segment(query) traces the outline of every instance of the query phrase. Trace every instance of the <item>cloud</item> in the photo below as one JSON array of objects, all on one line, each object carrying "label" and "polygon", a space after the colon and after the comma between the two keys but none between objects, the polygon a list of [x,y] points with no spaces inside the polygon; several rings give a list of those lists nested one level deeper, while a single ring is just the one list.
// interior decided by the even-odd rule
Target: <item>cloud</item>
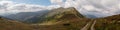
[{"label": "cloud", "polygon": [[[101,17],[109,16],[117,14],[120,14],[120,0],[65,0],[65,2],[61,1],[59,3],[59,0],[54,1],[52,0],[51,1],[52,4],[53,2],[58,4],[57,5],[61,4],[61,3],[63,4],[59,6],[62,7],[66,8],[70,7],[74,7],[81,13],[85,15],[89,15],[88,14],[96,16]],[[100,16],[98,16],[98,15],[99,15]]]},{"label": "cloud", "polygon": [[0,0],[1,1],[7,1],[5,0]]},{"label": "cloud", "polygon": [[26,12],[29,11],[27,12],[31,11],[35,11],[46,10],[45,6],[36,5],[24,4],[15,4],[14,6],[8,7],[9,10],[13,10],[26,11]]},{"label": "cloud", "polygon": [[82,7],[89,11],[91,11],[95,9],[95,7],[91,5],[86,5]]},{"label": "cloud", "polygon": [[49,10],[54,8],[58,8],[60,6],[58,5],[52,5],[48,6],[38,5],[28,4],[22,3],[18,3],[11,1],[0,1],[0,15],[7,14],[13,14],[21,12],[34,12],[44,10]]},{"label": "cloud", "polygon": [[34,12],[44,10],[50,10],[56,8],[62,7],[66,8],[70,7],[74,7],[82,14],[88,16],[89,15],[93,15],[99,17],[112,16],[110,15],[120,14],[120,0],[51,0],[49,1],[53,4],[48,6],[38,5],[28,4],[22,3],[18,3],[6,0],[1,0],[0,3],[0,14],[4,14],[5,13],[9,14],[12,13],[25,12]]},{"label": "cloud", "polygon": [[62,0],[49,0],[52,2],[50,3],[56,4],[60,4],[64,1]]}]

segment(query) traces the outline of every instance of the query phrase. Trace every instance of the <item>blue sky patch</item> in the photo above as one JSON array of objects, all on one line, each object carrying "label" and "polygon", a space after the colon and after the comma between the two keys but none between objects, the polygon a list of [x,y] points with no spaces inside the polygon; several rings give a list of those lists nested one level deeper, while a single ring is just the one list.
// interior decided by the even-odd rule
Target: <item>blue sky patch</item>
[{"label": "blue sky patch", "polygon": [[50,0],[11,0],[14,2],[21,3],[32,4],[42,5],[46,6],[51,5]]}]

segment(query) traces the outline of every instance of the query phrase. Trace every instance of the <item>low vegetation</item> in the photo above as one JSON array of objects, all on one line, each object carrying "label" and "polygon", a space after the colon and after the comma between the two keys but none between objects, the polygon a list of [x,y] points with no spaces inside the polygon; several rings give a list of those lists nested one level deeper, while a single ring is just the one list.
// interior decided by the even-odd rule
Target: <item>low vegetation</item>
[{"label": "low vegetation", "polygon": [[[33,24],[29,24],[23,23],[16,21],[9,20],[4,18],[0,17],[0,30],[80,30],[89,23],[89,24],[93,24],[90,22],[93,22],[95,19],[96,21],[94,26],[95,30],[120,30],[120,15],[116,15],[102,18],[93,19],[89,19],[85,17],[78,12],[77,11],[75,8],[68,8],[66,9],[62,8],[58,8],[60,9],[56,9],[50,12],[46,15],[42,16],[45,18],[45,21],[39,22],[41,21],[37,21],[37,23]],[[90,26],[89,29],[90,30]],[[62,11],[63,10],[65,11]]]}]

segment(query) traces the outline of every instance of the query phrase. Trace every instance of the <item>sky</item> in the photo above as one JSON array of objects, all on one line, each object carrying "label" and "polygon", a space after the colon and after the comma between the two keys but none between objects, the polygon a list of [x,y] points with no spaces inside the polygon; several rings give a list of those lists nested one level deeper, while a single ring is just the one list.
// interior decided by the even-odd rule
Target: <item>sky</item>
[{"label": "sky", "polygon": [[99,17],[111,16],[112,15],[120,14],[120,0],[0,0],[0,15],[11,14],[13,14],[23,12],[34,12],[44,10],[49,10],[61,7],[67,8],[71,7],[75,7],[81,14],[86,15],[93,15]]},{"label": "sky", "polygon": [[50,1],[48,0],[11,0],[18,3],[23,3],[32,4],[41,5],[45,5],[46,6],[51,5]]}]

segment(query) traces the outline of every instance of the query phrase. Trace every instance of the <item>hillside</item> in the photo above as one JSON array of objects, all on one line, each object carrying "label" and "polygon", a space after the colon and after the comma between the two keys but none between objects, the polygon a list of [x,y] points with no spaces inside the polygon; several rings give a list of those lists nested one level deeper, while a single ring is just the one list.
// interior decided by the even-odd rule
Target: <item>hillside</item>
[{"label": "hillside", "polygon": [[[67,14],[63,16],[60,19],[56,19],[60,21],[57,21],[58,22],[50,21],[47,23],[40,24],[40,27],[39,27],[40,30],[93,30],[94,29],[94,30],[120,30],[120,26],[119,25],[120,25],[120,15],[113,15],[114,16],[104,17],[104,18],[97,18],[97,19],[78,18],[77,16],[70,14],[69,15]],[[53,22],[52,24],[51,22]],[[56,23],[54,24],[54,23]],[[50,24],[49,23],[50,23]],[[88,25],[89,24],[89,25]]]},{"label": "hillside", "polygon": [[[54,9],[41,16],[32,17],[31,19],[33,20],[29,20],[29,19],[24,22],[32,23],[30,22],[33,21],[36,23],[41,23],[47,21],[51,21],[52,20],[53,21],[57,19],[59,19],[63,16],[66,15],[71,14],[80,18],[84,18],[84,16],[79,13],[74,7],[66,8],[61,8],[63,7],[55,9]],[[38,20],[35,20],[36,19]]]},{"label": "hillside", "polygon": [[[28,24],[30,25],[22,23],[21,23],[17,21],[6,20],[2,21],[2,19],[0,23],[4,22],[4,24],[0,25],[1,26],[3,26],[1,29],[5,30],[3,29],[7,30],[5,29],[16,30],[16,29],[19,30],[30,30],[28,29],[32,30],[36,29],[37,30],[65,30],[76,29],[77,30],[83,27],[86,23],[90,21],[90,19],[87,19],[76,10],[76,9],[72,7],[70,8],[60,8],[52,10],[48,13],[42,17],[40,17],[38,16],[39,19],[44,18],[45,18],[45,22],[44,20],[40,25],[40,23],[36,24],[35,22],[36,25],[31,24],[33,25]],[[52,14],[52,15],[51,16],[51,14]],[[6,21],[8,22],[5,22]],[[39,21],[38,20],[38,22],[39,22]],[[7,24],[7,25],[6,26],[6,24]],[[13,27],[13,25],[14,25],[14,26]],[[78,26],[79,26],[79,27],[78,28]],[[9,27],[11,28],[8,28]],[[57,27],[59,28],[56,28]],[[14,28],[15,29],[13,29],[13,28]],[[54,28],[56,29],[53,29]]]},{"label": "hillside", "polygon": [[62,20],[67,19],[68,20],[74,17],[81,18],[86,18],[81,14],[73,7],[67,8],[61,8],[63,7],[51,10],[47,15],[45,15],[46,20],[45,18],[46,21],[52,21],[50,20],[55,21],[53,20],[57,21],[61,20],[62,18]]},{"label": "hillside", "polygon": [[15,20],[15,21],[19,21],[23,22],[30,21],[28,22],[33,23],[41,19],[37,17],[41,17],[45,14],[48,13],[49,10],[41,10],[43,11],[31,12],[21,12],[16,14],[12,14],[7,16],[4,16],[4,17]]},{"label": "hillside", "polygon": [[42,30],[79,30],[84,27],[85,24],[86,26],[86,23],[91,21],[91,20],[86,18],[78,12],[75,8],[71,7],[72,8],[68,8],[64,9],[66,8],[61,8],[55,9],[48,13],[47,16],[48,19],[40,24],[36,24],[36,25],[40,25],[39,29]]},{"label": "hillside", "polygon": [[[51,28],[56,28],[55,30],[57,29],[60,29],[63,28],[63,30],[65,30],[65,29],[73,29],[73,28],[77,28],[77,29],[82,28],[86,23],[89,22],[89,19],[85,19],[85,17],[79,13],[75,8],[71,7],[71,8],[58,8],[58,9],[54,9],[54,10],[52,10],[45,14],[44,14],[44,16],[42,17],[41,16],[37,16],[37,18],[39,18],[39,20],[37,20],[39,22],[38,24],[35,23],[36,25],[33,25],[33,24],[25,24],[25,23],[21,23],[21,22],[15,20],[8,20],[4,18],[0,20],[0,26],[1,26],[1,30],[3,29],[3,30],[9,29],[9,30],[34,30],[35,28],[36,30],[46,30],[46,27],[48,29],[54,30],[54,29]],[[45,21],[42,21],[42,23],[40,24],[40,21],[39,21],[41,18],[46,18],[44,19]],[[78,27],[73,25],[77,25],[81,27]],[[32,22],[28,20],[27,22]],[[61,28],[56,28],[57,26]],[[24,15],[24,14],[21,14],[21,15]],[[69,26],[66,28],[66,26]],[[3,25],[2,23],[4,23]],[[49,26],[51,26],[50,28]],[[71,28],[69,28],[70,26]],[[68,25],[65,24],[68,24]],[[53,14],[51,15],[51,14]],[[81,23],[79,24],[79,23]],[[6,24],[8,24],[6,25]],[[69,25],[69,24],[71,24]],[[54,26],[54,25],[56,25]],[[64,11],[63,11],[64,10]],[[31,18],[32,19],[32,18]],[[83,19],[82,18],[83,18]],[[5,19],[5,20],[4,20]],[[79,22],[80,21],[80,22]],[[3,27],[2,27],[3,26]],[[48,27],[47,26],[48,26]]]},{"label": "hillside", "polygon": [[50,10],[46,10],[35,12],[23,12],[15,14],[12,14],[4,17],[11,19],[12,19],[16,21],[20,21],[26,23],[31,23],[29,24],[34,23],[40,23],[45,21],[49,21],[51,19],[58,19],[63,16],[63,15],[68,14],[70,13],[75,15],[76,16],[83,18],[84,16],[79,13],[74,7],[66,8],[64,8],[60,7],[62,8],[53,9],[49,11]]},{"label": "hillside", "polygon": [[77,11],[74,7],[64,8],[61,7],[61,8],[54,9],[50,11],[47,15],[47,17],[50,17],[60,15],[69,14],[73,14],[79,16],[83,18],[84,16]]},{"label": "hillside", "polygon": [[96,18],[97,22],[95,26],[96,30],[120,30],[120,25],[119,27],[120,23],[120,13],[119,15],[115,15],[107,17],[97,19]]},{"label": "hillside", "polygon": [[26,24],[21,23],[16,21],[10,21],[7,19],[0,17],[0,30],[34,30],[32,27]]},{"label": "hillside", "polygon": [[[7,18],[0,17],[0,30],[9,30],[7,29],[12,30],[120,30],[120,13],[119,15],[115,15],[106,17],[93,19],[87,18],[76,10],[76,9],[72,7],[68,8],[61,8],[63,7],[55,9],[54,9],[42,15],[38,15],[30,18],[27,20],[23,22],[25,23],[20,22],[22,21],[11,20]],[[30,15],[27,17],[31,16],[33,15]],[[27,14],[26,12],[25,14]]]}]

